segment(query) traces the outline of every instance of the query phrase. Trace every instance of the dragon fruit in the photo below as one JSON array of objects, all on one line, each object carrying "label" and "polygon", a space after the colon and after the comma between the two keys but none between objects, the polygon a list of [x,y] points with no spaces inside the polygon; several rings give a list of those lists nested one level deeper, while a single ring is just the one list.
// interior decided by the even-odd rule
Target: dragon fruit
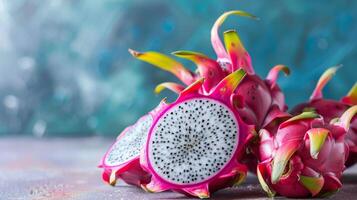
[{"label": "dragon fruit", "polygon": [[308,112],[304,112],[281,123],[275,132],[271,132],[265,129],[261,129],[259,133],[260,137],[259,155],[261,161],[258,165],[257,170],[258,178],[263,189],[271,196],[278,194],[288,197],[311,197],[328,195],[338,190],[342,185],[340,181],[342,173],[345,168],[344,164],[348,153],[348,148],[344,142],[344,138],[349,128],[351,119],[357,112],[357,106],[353,106],[343,113],[341,117],[334,120],[328,125],[321,116],[312,111]]},{"label": "dragon fruit", "polygon": [[[218,33],[219,28],[228,16],[233,15],[237,15],[256,19],[256,17],[248,13],[241,11],[230,11],[221,15],[214,24],[211,30],[211,39],[212,45],[217,55],[217,60],[211,59],[203,54],[190,51],[180,51],[172,52],[175,56],[189,60],[195,63],[198,67],[197,74],[185,68],[182,64],[167,56],[157,52],[139,52],[129,49],[129,52],[135,57],[141,60],[149,63],[173,74],[181,80],[185,85],[189,85],[202,78],[206,78],[199,92],[203,94],[206,93],[216,86],[225,76],[239,69],[244,69],[247,73],[247,75],[240,85],[233,98],[235,98],[237,103],[236,108],[243,121],[256,126],[257,130],[261,127],[267,114],[272,111],[278,109],[285,112],[286,108],[284,96],[276,82],[278,72],[282,71],[289,75],[289,70],[286,66],[278,65],[271,70],[266,80],[262,80],[259,76],[255,75],[250,56],[244,47],[236,31],[232,30],[224,32],[224,37],[225,47],[223,46]],[[164,83],[157,86],[155,92],[160,92],[162,89],[167,88],[175,92],[180,92],[185,86],[175,83]]]},{"label": "dragon fruit", "polygon": [[234,108],[235,105],[234,92],[246,73],[241,69],[230,74],[222,80],[214,87],[206,93],[202,93],[204,86],[204,79],[199,79],[184,90],[180,92],[178,99],[174,102],[163,107],[159,113],[154,116],[153,124],[149,132],[144,151],[141,155],[140,162],[143,168],[152,175],[150,183],[146,184],[142,184],[142,188],[150,192],[159,192],[167,190],[172,190],[183,193],[187,195],[203,198],[208,198],[211,192],[240,183],[245,177],[247,172],[247,168],[239,162],[240,157],[244,151],[245,146],[252,137],[254,130],[254,126],[245,124],[241,119],[239,115]]},{"label": "dragon fruit", "polygon": [[102,176],[103,180],[111,185],[115,185],[118,178],[122,179],[124,181],[128,184],[139,186],[142,184],[149,183],[151,175],[146,172],[141,168],[140,163],[140,153],[147,138],[148,133],[153,121],[153,117],[166,103],[165,98],[156,108],[147,114],[142,117],[133,125],[128,127],[121,132],[114,143],[105,154],[100,163],[99,167],[104,169]]},{"label": "dragon fruit", "polygon": [[[324,99],[322,91],[324,87],[336,72],[338,66],[332,67],[326,70],[320,78],[310,98],[310,101],[305,103],[300,104],[293,108],[291,112],[293,114],[298,114],[306,110],[315,110],[318,114],[322,115],[326,123],[339,116],[346,110],[350,107],[357,104],[357,83],[353,86],[349,93],[339,101],[334,100],[330,99]],[[346,167],[350,166],[357,162],[357,116],[351,121],[351,126],[345,138],[345,142],[349,145],[349,156],[346,162]]]},{"label": "dragon fruit", "polygon": [[284,96],[279,87],[276,83],[278,72],[282,71],[287,75],[290,73],[289,68],[283,65],[278,65],[272,68],[267,77],[266,80],[262,80],[259,76],[255,75],[254,69],[251,61],[251,57],[244,47],[236,31],[232,30],[226,31],[223,35],[224,37],[225,49],[219,37],[219,28],[228,16],[233,15],[238,15],[254,19],[258,19],[258,18],[248,13],[241,11],[229,11],[219,17],[211,29],[211,40],[213,48],[217,55],[217,62],[225,69],[229,72],[235,71],[237,69],[242,68],[246,70],[249,75],[244,80],[237,91],[237,98],[241,99],[242,104],[240,109],[237,111],[244,117],[242,117],[247,123],[256,125],[257,130],[262,126],[266,116],[273,108],[275,104],[279,110],[284,111],[287,109]]}]

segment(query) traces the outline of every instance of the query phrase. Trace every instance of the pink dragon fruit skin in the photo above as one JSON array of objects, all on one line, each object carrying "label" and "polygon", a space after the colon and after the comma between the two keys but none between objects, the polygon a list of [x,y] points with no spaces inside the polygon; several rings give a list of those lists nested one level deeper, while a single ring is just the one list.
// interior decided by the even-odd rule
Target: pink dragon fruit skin
[{"label": "pink dragon fruit skin", "polygon": [[[219,36],[219,28],[228,16],[233,15],[237,15],[256,19],[258,18],[246,12],[238,11],[229,11],[220,16],[216,21],[211,30],[211,39],[213,48],[217,55],[217,62],[221,64],[221,66],[229,72],[234,71],[237,69],[242,68],[246,70],[249,75],[244,80],[237,91],[237,95],[241,98],[244,110],[239,110],[240,114],[246,119],[247,123],[256,125],[258,131],[262,125],[267,114],[271,110],[273,105],[277,105],[281,111],[285,111],[287,108],[285,104],[285,98],[276,82],[279,71],[283,71],[287,76],[290,72],[289,69],[283,65],[278,65],[272,68],[267,77],[266,80],[262,80],[259,76],[255,75],[254,69],[251,61],[251,57],[244,47],[236,31],[232,30],[224,32],[224,41],[226,49],[224,48]],[[247,117],[244,117],[245,113]]]},{"label": "pink dragon fruit skin", "polygon": [[329,194],[338,190],[342,186],[340,179],[345,166],[346,157],[348,153],[348,148],[344,142],[344,138],[349,128],[351,119],[357,114],[357,106],[352,106],[338,119],[329,124],[325,123],[324,119],[319,115],[313,112],[305,112],[289,119],[280,124],[276,132],[270,132],[265,129],[261,129],[260,134],[260,144],[259,148],[260,162],[257,168],[258,178],[263,189],[267,192],[269,196],[274,196],[276,193],[288,197],[292,197],[296,198],[321,196]]},{"label": "pink dragon fruit skin", "polygon": [[[151,125],[153,116],[166,104],[165,98],[156,108],[147,114],[142,117],[133,125],[128,127],[121,132],[118,136],[116,140],[105,154],[101,160],[99,167],[103,168],[102,179],[107,183],[113,186],[116,184],[118,178],[122,180],[128,184],[139,186],[150,182],[151,175],[146,172],[142,169],[139,161],[141,149],[139,145],[146,140],[147,134]],[[117,152],[119,147],[116,145],[122,145],[128,143],[129,146]],[[115,159],[120,159],[120,155],[121,157],[127,156],[120,161],[115,161]],[[140,142],[136,146],[131,143]],[[134,137],[130,138],[131,134]],[[114,159],[114,162],[109,160]],[[125,155],[129,154],[129,156]],[[130,154],[133,153],[134,155]]]},{"label": "pink dragon fruit skin", "polygon": [[[339,101],[334,100],[330,99],[324,99],[322,91],[324,87],[336,72],[339,67],[332,67],[327,69],[320,78],[311,97],[309,102],[303,103],[298,105],[292,109],[291,114],[297,114],[302,112],[305,110],[314,109],[318,114],[322,115],[326,123],[330,122],[330,121],[339,116],[344,112],[350,107],[357,104],[357,83],[353,86],[349,93]],[[357,162],[357,116],[352,120],[350,128],[345,138],[345,141],[349,147],[349,156],[346,162],[347,167],[351,166]]]},{"label": "pink dragon fruit skin", "polygon": [[[233,93],[245,75],[245,71],[241,69],[230,74],[213,88],[205,94],[201,93],[204,83],[203,79],[198,80],[182,91],[176,101],[166,106],[154,117],[154,121],[149,133],[147,141],[143,152],[140,158],[140,162],[143,168],[152,175],[150,183],[146,184],[142,184],[142,188],[150,192],[159,192],[167,190],[171,190],[179,192],[189,196],[193,196],[203,198],[208,198],[211,192],[240,183],[246,175],[247,168],[238,161],[244,151],[244,147],[253,136],[254,127],[246,124],[240,119],[239,115],[233,108],[234,104]],[[216,151],[210,148],[223,148]],[[223,152],[224,150],[225,154],[219,154]]]},{"label": "pink dragon fruit skin", "polygon": [[[204,86],[200,93],[205,94],[224,78],[228,74],[242,68],[248,73],[236,92],[234,97],[238,103],[236,108],[244,121],[249,124],[255,125],[257,130],[261,127],[268,112],[270,112],[273,105],[277,105],[280,110],[285,111],[286,108],[284,96],[276,82],[278,72],[282,71],[289,75],[289,70],[286,66],[278,65],[271,70],[266,80],[262,80],[259,76],[255,75],[250,56],[244,47],[236,31],[232,30],[224,32],[224,37],[225,47],[223,46],[218,33],[219,28],[228,16],[233,15],[237,15],[257,19],[252,15],[242,11],[230,11],[221,15],[214,24],[211,30],[211,40],[213,48],[218,56],[217,60],[211,59],[203,54],[190,51],[179,51],[173,52],[174,56],[190,60],[196,64],[198,68],[198,73],[196,74],[188,70],[180,63],[165,55],[155,52],[146,52],[142,53],[131,50],[128,51],[136,58],[154,65],[162,69],[170,72],[180,79],[186,86],[201,78],[205,78]],[[155,91],[159,92],[165,87],[175,92],[180,92],[185,87],[175,83],[163,83],[158,86]]]},{"label": "pink dragon fruit skin", "polygon": [[116,166],[115,168],[109,167],[103,167],[105,168],[102,174],[102,178],[104,182],[111,184],[109,185],[115,186],[116,183],[118,178],[122,180],[126,183],[132,185],[134,185],[140,187],[141,184],[149,183],[151,178],[151,175],[144,171],[141,167],[139,161],[139,159],[134,159],[124,165]]},{"label": "pink dragon fruit skin", "polygon": [[279,110],[282,111],[286,111],[287,109],[287,107],[285,103],[285,97],[281,90],[279,86],[276,82],[277,82],[278,74],[281,71],[283,71],[285,75],[289,75],[291,73],[290,72],[289,68],[284,65],[276,65],[270,70],[265,80],[267,84],[270,88],[272,99],[273,100],[272,104],[273,106],[276,105]]}]

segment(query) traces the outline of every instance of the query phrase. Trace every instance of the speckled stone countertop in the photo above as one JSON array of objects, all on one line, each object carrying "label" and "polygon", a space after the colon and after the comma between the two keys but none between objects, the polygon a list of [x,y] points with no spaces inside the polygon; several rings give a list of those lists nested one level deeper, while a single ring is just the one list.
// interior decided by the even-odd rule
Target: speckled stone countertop
[{"label": "speckled stone countertop", "polygon": [[[140,189],[122,184],[112,188],[101,181],[101,170],[96,167],[101,157],[112,142],[108,139],[96,138],[53,139],[15,138],[0,138],[0,200],[41,199],[59,199],[63,200],[68,199],[80,200],[89,199],[108,199],[123,200],[128,199],[132,200],[141,199],[189,199],[182,195],[171,192],[166,192],[155,194],[146,193]],[[265,194],[261,189],[255,178],[249,176],[246,182],[242,185],[238,187],[220,191],[214,194],[211,199],[268,199]],[[344,186],[338,193],[329,199],[357,199],[357,165],[352,168],[346,171],[344,178]]]}]

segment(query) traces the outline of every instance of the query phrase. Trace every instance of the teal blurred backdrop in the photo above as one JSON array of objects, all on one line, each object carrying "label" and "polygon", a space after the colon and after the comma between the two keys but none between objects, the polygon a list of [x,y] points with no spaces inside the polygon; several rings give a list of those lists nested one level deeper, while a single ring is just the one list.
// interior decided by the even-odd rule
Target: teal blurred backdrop
[{"label": "teal blurred backdrop", "polygon": [[[299,102],[307,100],[319,76],[327,67],[338,64],[344,65],[325,89],[326,96],[337,99],[346,93],[356,80],[357,44],[357,1],[293,0],[289,1],[277,0],[240,0],[85,0],[16,0],[12,1],[0,0],[0,135],[69,136],[103,135],[114,136],[124,128],[153,107],[165,96],[173,97],[168,91],[158,96],[152,92],[155,85],[163,81],[177,81],[173,76],[132,58],[126,49],[131,48],[142,51],[153,50],[168,53],[178,50],[194,50],[215,57],[210,42],[210,29],[216,18],[226,10],[240,9],[250,12],[260,17],[260,22],[234,17],[228,19],[222,30],[233,28],[238,30],[247,49],[250,53],[256,70],[259,75],[265,76],[270,68],[277,64],[286,64],[293,70],[290,77],[280,77],[279,82],[285,94],[290,107]],[[188,68],[195,68],[191,63],[184,62]]]}]

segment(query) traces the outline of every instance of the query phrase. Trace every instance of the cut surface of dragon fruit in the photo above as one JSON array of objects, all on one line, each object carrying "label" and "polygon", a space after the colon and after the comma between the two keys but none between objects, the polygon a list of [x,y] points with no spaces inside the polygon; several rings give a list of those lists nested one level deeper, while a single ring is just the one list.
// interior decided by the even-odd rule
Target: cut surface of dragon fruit
[{"label": "cut surface of dragon fruit", "polygon": [[233,111],[223,103],[212,99],[207,99],[203,97],[189,99],[173,106],[162,115],[153,127],[148,149],[149,161],[152,165],[154,171],[161,177],[167,181],[177,184],[194,184],[210,178],[223,168],[232,157],[237,147],[238,140],[239,126]]},{"label": "cut surface of dragon fruit", "polygon": [[203,198],[209,197],[211,192],[215,191],[221,188],[229,187],[240,182],[246,176],[247,168],[243,165],[239,163],[239,159],[248,141],[252,138],[253,126],[249,126],[240,119],[239,115],[233,108],[233,93],[245,75],[245,71],[241,69],[230,74],[214,87],[208,94],[204,95],[199,92],[203,85],[204,80],[197,81],[181,92],[179,98],[174,102],[166,106],[154,119],[153,125],[150,130],[145,150],[141,158],[141,163],[144,169],[148,171],[152,176],[150,183],[141,185],[146,190],[152,192],[158,192],[171,189],[188,195]]},{"label": "cut surface of dragon fruit", "polygon": [[109,150],[104,158],[103,163],[107,166],[117,166],[129,161],[135,158],[137,158],[147,138],[148,133],[152,123],[153,118],[149,115],[146,115],[140,119],[135,125],[128,128],[125,132],[121,133],[115,142]]},{"label": "cut surface of dragon fruit", "polygon": [[150,175],[143,171],[140,165],[139,160],[139,156],[143,146],[147,138],[148,132],[153,120],[151,115],[147,114],[139,119],[134,125],[128,127],[121,133],[119,135],[117,139],[104,156],[100,165],[101,168],[104,168],[103,175],[102,173],[103,180],[111,185],[115,185],[118,178],[120,178],[126,182],[126,183],[139,186],[143,183],[147,183],[150,179]]}]

